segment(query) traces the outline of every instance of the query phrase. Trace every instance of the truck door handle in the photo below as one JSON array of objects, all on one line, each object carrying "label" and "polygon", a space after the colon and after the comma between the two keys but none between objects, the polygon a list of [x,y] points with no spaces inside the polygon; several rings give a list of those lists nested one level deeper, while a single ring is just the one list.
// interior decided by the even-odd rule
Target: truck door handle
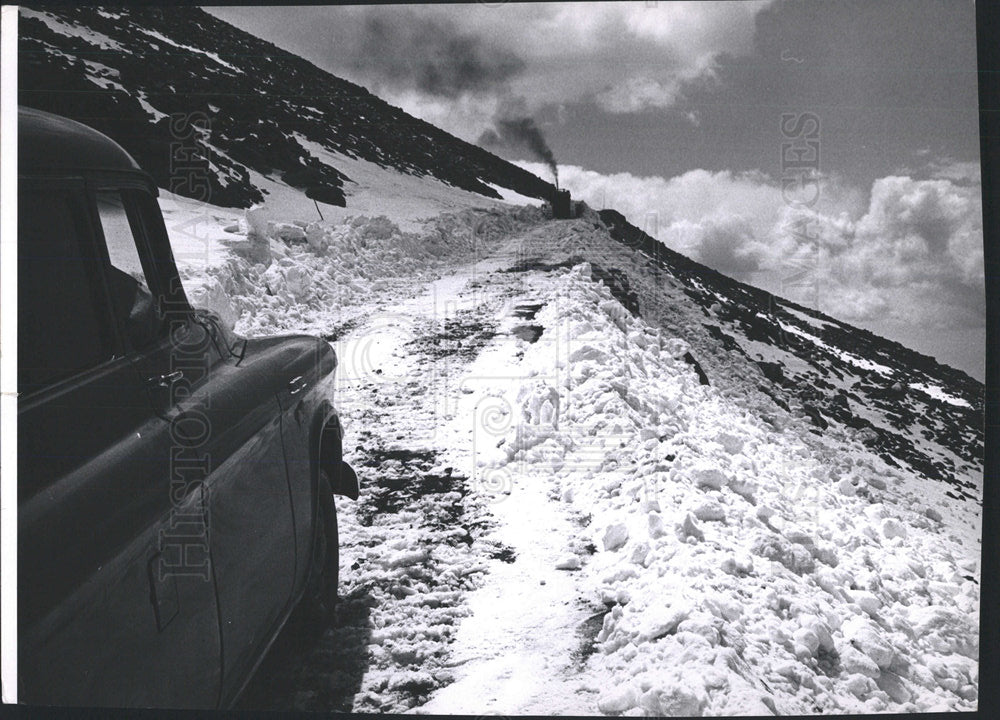
[{"label": "truck door handle", "polygon": [[308,384],[302,376],[297,376],[288,382],[289,395],[294,395],[300,393],[308,387]]},{"label": "truck door handle", "polygon": [[183,378],[183,372],[179,370],[148,378],[147,382],[160,387],[167,387],[179,381]]}]

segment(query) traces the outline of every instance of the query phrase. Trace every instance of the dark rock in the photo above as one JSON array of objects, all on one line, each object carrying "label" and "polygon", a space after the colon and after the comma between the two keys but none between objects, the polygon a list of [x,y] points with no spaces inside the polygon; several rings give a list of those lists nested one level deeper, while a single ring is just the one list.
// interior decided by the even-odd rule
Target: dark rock
[{"label": "dark rock", "polygon": [[807,403],[803,403],[803,410],[810,419],[813,424],[822,429],[828,429],[829,424],[816,406]]},{"label": "dark rock", "polygon": [[779,385],[783,383],[784,378],[781,364],[776,362],[758,361],[756,363],[767,379]]},{"label": "dark rock", "polygon": [[709,379],[699,363],[690,352],[686,352],[683,357],[684,361],[693,367],[699,378],[700,385],[710,385]]}]

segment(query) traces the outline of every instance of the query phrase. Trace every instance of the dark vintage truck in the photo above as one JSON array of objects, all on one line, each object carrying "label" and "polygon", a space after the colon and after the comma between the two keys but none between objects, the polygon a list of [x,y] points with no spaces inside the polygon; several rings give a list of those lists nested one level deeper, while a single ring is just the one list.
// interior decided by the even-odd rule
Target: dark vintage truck
[{"label": "dark vintage truck", "polygon": [[337,594],[338,542],[334,494],[358,498],[358,478],[342,457],[342,428],[331,400],[337,356],[327,342],[306,335],[248,339],[237,336],[212,313],[191,308],[182,287],[151,177],[114,141],[79,123],[39,111],[20,109],[18,129],[17,267],[18,449],[18,702],[45,705],[214,708],[232,706],[298,602],[305,597],[322,611],[331,609]]}]

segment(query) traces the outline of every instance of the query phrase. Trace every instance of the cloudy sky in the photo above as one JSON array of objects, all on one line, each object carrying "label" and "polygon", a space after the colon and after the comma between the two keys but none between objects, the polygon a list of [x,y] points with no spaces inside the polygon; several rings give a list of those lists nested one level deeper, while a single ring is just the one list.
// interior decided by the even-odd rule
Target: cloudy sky
[{"label": "cloudy sky", "polygon": [[672,247],[726,273],[905,344],[983,379],[984,365],[984,296],[974,3],[969,0],[767,0],[762,2],[478,3],[468,5],[210,8],[210,12],[365,87],[405,110],[552,179],[543,154],[549,148],[558,164],[561,184],[592,205],[614,207]]}]

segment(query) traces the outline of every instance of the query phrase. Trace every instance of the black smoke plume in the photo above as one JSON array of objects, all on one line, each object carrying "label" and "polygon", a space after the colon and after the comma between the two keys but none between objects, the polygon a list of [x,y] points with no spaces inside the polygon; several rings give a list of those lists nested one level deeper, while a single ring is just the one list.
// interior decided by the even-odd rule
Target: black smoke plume
[{"label": "black smoke plume", "polygon": [[481,134],[477,144],[496,147],[500,146],[512,149],[519,148],[524,148],[530,151],[539,159],[546,163],[552,171],[555,184],[558,188],[558,170],[554,155],[547,143],[541,131],[531,117],[521,117],[519,118],[502,118],[495,120],[497,130],[488,130]]},{"label": "black smoke plume", "polygon": [[398,89],[415,88],[430,95],[452,99],[466,95],[502,98],[493,122],[495,129],[480,134],[478,145],[528,151],[548,165],[558,186],[557,167],[554,156],[541,131],[528,112],[525,99],[512,93],[510,81],[523,73],[526,63],[521,57],[508,50],[493,46],[476,35],[463,32],[454,23],[439,15],[425,16],[404,8],[377,9],[367,16],[356,40],[354,68],[376,79],[378,83]]}]

